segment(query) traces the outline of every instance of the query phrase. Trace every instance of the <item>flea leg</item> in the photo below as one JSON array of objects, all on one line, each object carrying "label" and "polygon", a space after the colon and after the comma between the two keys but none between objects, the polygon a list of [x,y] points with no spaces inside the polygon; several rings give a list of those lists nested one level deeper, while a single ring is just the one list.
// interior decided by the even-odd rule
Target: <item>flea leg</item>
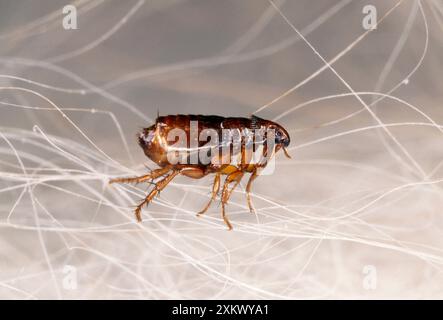
[{"label": "flea leg", "polygon": [[246,188],[246,192],[248,205],[251,213],[253,213],[255,212],[252,202],[250,194],[252,185],[252,183],[257,177],[257,169],[255,169],[252,173],[248,181]]},{"label": "flea leg", "polygon": [[205,207],[196,215],[199,216],[203,214],[207,211],[210,206],[212,202],[216,197],[218,192],[219,192],[220,186],[220,173],[216,173],[213,184],[212,188],[212,192],[211,197],[209,201]]},{"label": "flea leg", "polygon": [[141,215],[141,211],[142,207],[146,205],[162,190],[172,181],[174,177],[178,175],[181,171],[179,170],[175,170],[164,178],[156,183],[154,188],[138,206],[136,207],[135,212],[136,217],[138,222],[142,221]]},{"label": "flea leg", "polygon": [[234,182],[235,182],[234,186],[229,190],[228,189],[225,195],[225,203],[227,203],[228,202],[231,195],[235,188],[237,187],[241,180],[244,175],[245,174],[241,171],[237,171],[239,172],[235,172],[236,174],[229,183]]},{"label": "flea leg", "polygon": [[[236,171],[230,174],[229,174],[225,180],[222,191],[221,201],[222,205],[222,216],[225,223],[228,227],[229,230],[232,230],[232,226],[227,217],[225,210],[225,206],[229,199],[230,195],[233,190],[239,183],[244,173],[241,171]],[[236,182],[234,186],[231,190],[228,189],[229,185],[232,182]]]},{"label": "flea leg", "polygon": [[128,177],[111,179],[108,184],[117,183],[140,183],[149,180],[153,180],[162,176],[169,172],[171,169],[171,167],[167,167],[154,170],[150,173],[142,176],[136,177]]}]

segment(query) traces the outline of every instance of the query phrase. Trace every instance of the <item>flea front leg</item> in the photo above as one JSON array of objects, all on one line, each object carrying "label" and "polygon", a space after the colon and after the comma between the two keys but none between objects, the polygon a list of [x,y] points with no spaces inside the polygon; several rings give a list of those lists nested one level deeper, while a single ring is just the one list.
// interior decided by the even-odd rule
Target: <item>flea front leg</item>
[{"label": "flea front leg", "polygon": [[[225,206],[228,201],[230,196],[232,192],[239,183],[244,174],[242,171],[236,171],[230,174],[229,174],[225,180],[222,191],[221,199],[222,209],[222,216],[225,223],[228,227],[229,230],[232,230],[232,226],[227,217],[225,210]],[[231,182],[235,182],[235,184],[231,190],[228,189]]]},{"label": "flea front leg", "polygon": [[249,179],[247,184],[246,189],[247,200],[250,212],[252,213],[256,212],[255,211],[253,207],[251,198],[250,194],[252,185],[252,183],[257,177],[257,169],[255,169],[252,173]]},{"label": "flea front leg", "polygon": [[127,177],[111,179],[108,184],[117,183],[140,183],[149,180],[154,180],[164,175],[170,171],[171,167],[168,166],[166,167],[154,170],[150,173],[142,176],[136,177]]},{"label": "flea front leg", "polygon": [[216,197],[219,191],[220,187],[220,173],[216,173],[213,184],[212,189],[211,197],[206,206],[199,212],[198,212],[197,216],[199,216],[203,214],[207,211],[210,206],[212,202]]}]

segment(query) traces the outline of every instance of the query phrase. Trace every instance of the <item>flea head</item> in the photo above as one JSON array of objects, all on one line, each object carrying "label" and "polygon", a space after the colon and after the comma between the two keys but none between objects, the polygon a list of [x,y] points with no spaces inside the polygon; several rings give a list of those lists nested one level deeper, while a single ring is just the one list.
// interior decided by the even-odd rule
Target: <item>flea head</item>
[{"label": "flea head", "polygon": [[281,147],[288,158],[291,158],[289,154],[286,149],[290,143],[290,138],[289,134],[286,129],[282,126],[272,121],[263,119],[253,115],[251,118],[251,124],[253,128],[262,128],[264,127],[268,129],[274,130],[276,148],[277,152]]},{"label": "flea head", "polygon": [[286,157],[291,158],[286,148],[289,146],[290,142],[290,138],[289,134],[285,128],[278,124],[275,124],[275,142],[277,146],[281,146],[283,150]]},{"label": "flea head", "polygon": [[282,147],[288,147],[290,143],[290,137],[286,129],[285,129],[280,125],[276,124],[275,129],[275,143],[278,144],[282,145]]}]

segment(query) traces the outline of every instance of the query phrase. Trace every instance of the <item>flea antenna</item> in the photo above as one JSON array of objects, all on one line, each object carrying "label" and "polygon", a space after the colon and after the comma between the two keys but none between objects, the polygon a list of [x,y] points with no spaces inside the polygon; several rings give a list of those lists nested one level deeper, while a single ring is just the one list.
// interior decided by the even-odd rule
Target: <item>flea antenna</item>
[{"label": "flea antenna", "polygon": [[283,149],[284,153],[287,158],[292,159],[287,150],[284,146]]}]

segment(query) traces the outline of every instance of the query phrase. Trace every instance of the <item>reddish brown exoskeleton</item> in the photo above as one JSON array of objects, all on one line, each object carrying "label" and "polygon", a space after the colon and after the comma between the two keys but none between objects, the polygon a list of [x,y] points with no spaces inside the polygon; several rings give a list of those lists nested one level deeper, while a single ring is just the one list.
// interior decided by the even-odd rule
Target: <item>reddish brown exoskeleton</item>
[{"label": "reddish brown exoskeleton", "polygon": [[[141,221],[141,208],[146,205],[179,174],[192,178],[198,179],[210,174],[215,173],[212,189],[211,198],[207,204],[197,215],[204,214],[219,192],[221,184],[221,175],[227,176],[223,184],[221,194],[222,216],[228,228],[233,229],[225,213],[225,207],[233,191],[240,182],[245,173],[251,174],[247,183],[246,190],[247,200],[250,211],[254,211],[251,200],[250,194],[252,183],[276,152],[283,149],[286,156],[290,157],[285,148],[290,144],[290,138],[288,132],[277,123],[254,116],[247,118],[198,115],[170,115],[158,117],[154,125],[144,129],[139,135],[139,144],[147,157],[157,164],[160,168],[140,177],[120,178],[112,179],[109,183],[128,183],[155,182],[155,187],[135,209],[136,220]],[[261,158],[257,161],[253,161],[251,151],[256,151],[259,144],[262,148]],[[178,146],[179,139],[183,137],[186,141],[184,145]],[[259,132],[263,135],[251,135],[250,132]],[[230,183],[235,183],[230,190],[229,187]],[[234,140],[234,133],[239,133]]]}]

